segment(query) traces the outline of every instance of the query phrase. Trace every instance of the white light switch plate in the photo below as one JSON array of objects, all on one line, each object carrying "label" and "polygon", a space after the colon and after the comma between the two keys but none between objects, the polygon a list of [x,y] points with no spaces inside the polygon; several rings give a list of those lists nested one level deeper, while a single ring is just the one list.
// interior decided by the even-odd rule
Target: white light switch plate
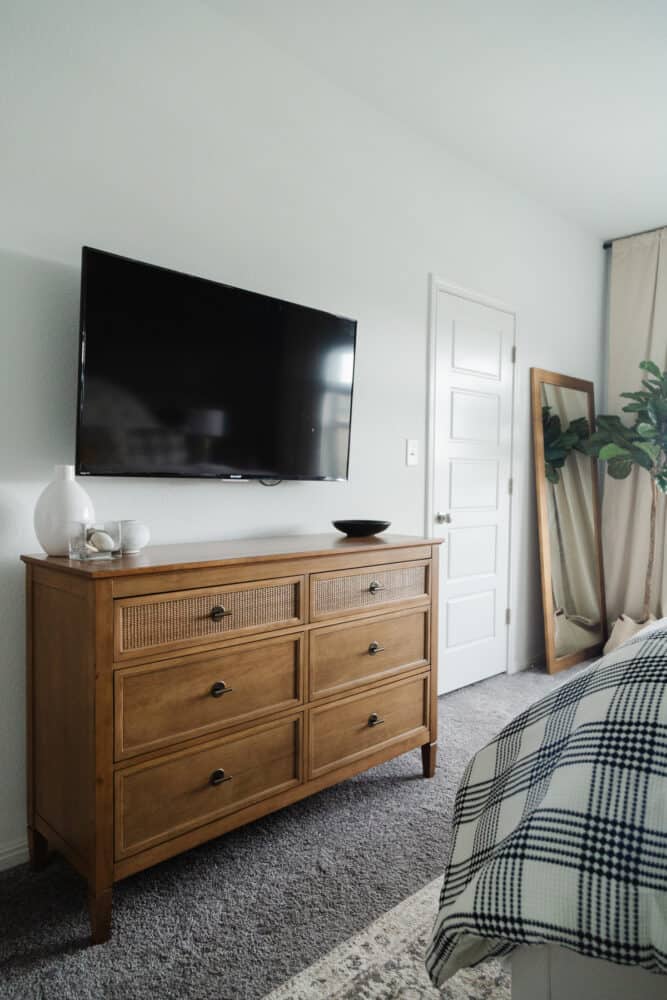
[{"label": "white light switch plate", "polygon": [[408,439],[406,442],[406,466],[417,466],[419,458],[419,443],[417,439]]}]

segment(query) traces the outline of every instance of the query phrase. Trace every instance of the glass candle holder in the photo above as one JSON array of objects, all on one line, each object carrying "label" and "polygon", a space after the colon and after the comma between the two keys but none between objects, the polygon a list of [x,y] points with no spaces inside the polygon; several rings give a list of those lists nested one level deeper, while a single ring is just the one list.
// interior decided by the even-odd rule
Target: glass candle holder
[{"label": "glass candle holder", "polygon": [[88,560],[94,560],[109,559],[120,554],[121,544],[121,527],[118,521],[110,521],[99,523],[81,521],[83,522],[71,522],[69,530],[69,554],[71,559]]}]

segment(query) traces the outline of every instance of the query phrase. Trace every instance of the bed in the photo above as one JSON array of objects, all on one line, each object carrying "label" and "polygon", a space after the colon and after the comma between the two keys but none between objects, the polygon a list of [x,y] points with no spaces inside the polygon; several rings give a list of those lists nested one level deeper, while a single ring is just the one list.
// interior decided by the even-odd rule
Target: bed
[{"label": "bed", "polygon": [[575,1000],[577,988],[587,1000],[625,996],[650,999],[667,996],[667,619],[661,619],[523,712],[470,761],[456,797],[453,844],[425,961],[433,984],[440,986],[459,969],[496,956],[512,956],[515,1000]]}]

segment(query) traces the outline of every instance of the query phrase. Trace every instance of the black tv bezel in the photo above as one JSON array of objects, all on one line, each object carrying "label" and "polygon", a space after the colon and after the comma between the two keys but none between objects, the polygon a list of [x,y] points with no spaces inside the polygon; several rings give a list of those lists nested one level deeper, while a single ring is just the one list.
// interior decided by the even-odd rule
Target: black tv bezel
[{"label": "black tv bezel", "polygon": [[[223,282],[144,261],[124,255],[84,245],[81,254],[81,272],[77,385],[76,438],[75,443],[75,471],[78,476],[107,478],[184,479],[233,482],[256,481],[335,482],[348,482],[350,461],[358,321],[346,316],[246,289]],[[271,477],[264,474],[222,474],[163,472],[93,472],[82,465],[80,458],[80,439],[85,377],[85,345],[86,341],[85,318],[86,284],[86,257],[90,252],[176,275],[212,285],[246,292],[274,302],[301,308],[353,324],[353,362],[350,392],[350,413],[345,470],[345,476],[331,476],[287,475]]]}]

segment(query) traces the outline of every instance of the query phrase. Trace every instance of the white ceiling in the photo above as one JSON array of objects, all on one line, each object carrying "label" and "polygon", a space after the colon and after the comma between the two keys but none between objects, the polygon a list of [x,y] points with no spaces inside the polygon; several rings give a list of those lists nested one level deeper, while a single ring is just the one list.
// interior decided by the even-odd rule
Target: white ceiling
[{"label": "white ceiling", "polygon": [[208,0],[210,5],[236,18],[244,26],[307,63],[332,81],[455,153],[535,196],[603,238],[667,224],[667,0],[372,0]]}]

